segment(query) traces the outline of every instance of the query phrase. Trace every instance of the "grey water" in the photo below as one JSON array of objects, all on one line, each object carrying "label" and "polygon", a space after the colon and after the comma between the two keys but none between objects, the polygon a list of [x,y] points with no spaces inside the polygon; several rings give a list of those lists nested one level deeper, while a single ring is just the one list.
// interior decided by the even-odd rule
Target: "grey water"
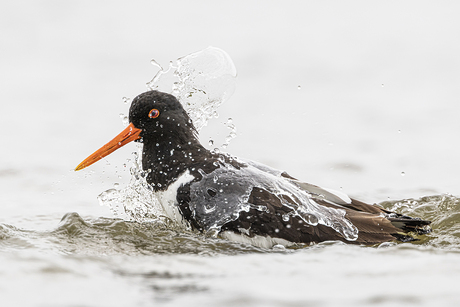
[{"label": "grey water", "polygon": [[[0,300],[4,306],[234,306],[347,306],[458,305],[459,245],[459,155],[458,133],[460,58],[458,4],[450,2],[383,2],[353,1],[266,3],[263,10],[257,2],[233,1],[227,4],[204,1],[184,2],[46,2],[26,1],[0,3],[1,56],[0,119],[2,149],[0,163]],[[330,242],[294,249],[263,249],[178,230],[153,221],[135,222],[118,215],[107,206],[100,206],[97,196],[109,189],[120,189],[130,184],[135,145],[127,146],[80,173],[72,170],[80,161],[120,132],[124,127],[119,115],[128,113],[129,103],[123,102],[146,90],[158,67],[150,64],[152,58],[165,68],[169,61],[210,46],[221,47],[231,56],[239,74],[234,95],[219,107],[219,115],[200,131],[202,143],[280,169],[301,180],[340,191],[358,199],[433,221],[433,231],[415,243],[391,243],[373,247],[353,246]],[[237,136],[222,148],[232,130]],[[237,130],[228,129],[229,117]]]}]

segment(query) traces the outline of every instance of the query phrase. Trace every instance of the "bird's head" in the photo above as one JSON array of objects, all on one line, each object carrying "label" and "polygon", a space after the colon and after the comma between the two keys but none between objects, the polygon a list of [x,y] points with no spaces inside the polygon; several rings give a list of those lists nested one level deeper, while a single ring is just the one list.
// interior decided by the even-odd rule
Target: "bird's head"
[{"label": "bird's head", "polygon": [[80,170],[96,162],[121,147],[132,141],[141,141],[147,143],[156,143],[160,144],[166,142],[181,144],[196,139],[196,130],[190,118],[178,100],[172,95],[157,91],[149,91],[139,95],[133,99],[129,112],[129,125],[118,135],[112,140],[91,155],[78,165],[75,170]]}]

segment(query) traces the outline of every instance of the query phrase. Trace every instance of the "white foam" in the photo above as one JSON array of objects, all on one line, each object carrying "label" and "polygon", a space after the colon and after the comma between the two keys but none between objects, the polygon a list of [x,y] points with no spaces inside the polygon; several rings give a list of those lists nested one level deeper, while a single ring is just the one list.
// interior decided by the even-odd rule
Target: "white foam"
[{"label": "white foam", "polygon": [[244,234],[238,234],[234,232],[230,231],[225,231],[220,233],[221,237],[228,240],[240,243],[250,244],[258,247],[265,248],[269,249],[276,245],[280,245],[288,247],[296,244],[281,238],[275,238],[268,236],[263,236],[257,235],[250,237]]}]

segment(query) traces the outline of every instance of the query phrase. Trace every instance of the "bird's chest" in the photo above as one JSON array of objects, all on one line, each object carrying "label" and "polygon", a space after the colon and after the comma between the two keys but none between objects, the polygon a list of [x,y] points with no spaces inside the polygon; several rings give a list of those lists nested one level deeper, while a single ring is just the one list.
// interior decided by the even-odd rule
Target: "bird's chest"
[{"label": "bird's chest", "polygon": [[178,177],[174,182],[170,183],[166,190],[156,192],[156,197],[163,210],[164,215],[172,221],[178,225],[186,228],[190,227],[189,223],[184,219],[183,213],[179,210],[178,197],[177,197],[181,190],[183,186],[192,181],[195,177],[187,170],[180,175]]}]

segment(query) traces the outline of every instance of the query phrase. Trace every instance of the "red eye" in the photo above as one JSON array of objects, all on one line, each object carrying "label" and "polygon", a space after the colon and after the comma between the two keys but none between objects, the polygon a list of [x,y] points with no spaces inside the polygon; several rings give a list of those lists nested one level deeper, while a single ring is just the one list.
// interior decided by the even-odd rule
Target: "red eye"
[{"label": "red eye", "polygon": [[155,109],[152,109],[149,113],[149,117],[152,118],[157,118],[160,114],[159,110]]}]

